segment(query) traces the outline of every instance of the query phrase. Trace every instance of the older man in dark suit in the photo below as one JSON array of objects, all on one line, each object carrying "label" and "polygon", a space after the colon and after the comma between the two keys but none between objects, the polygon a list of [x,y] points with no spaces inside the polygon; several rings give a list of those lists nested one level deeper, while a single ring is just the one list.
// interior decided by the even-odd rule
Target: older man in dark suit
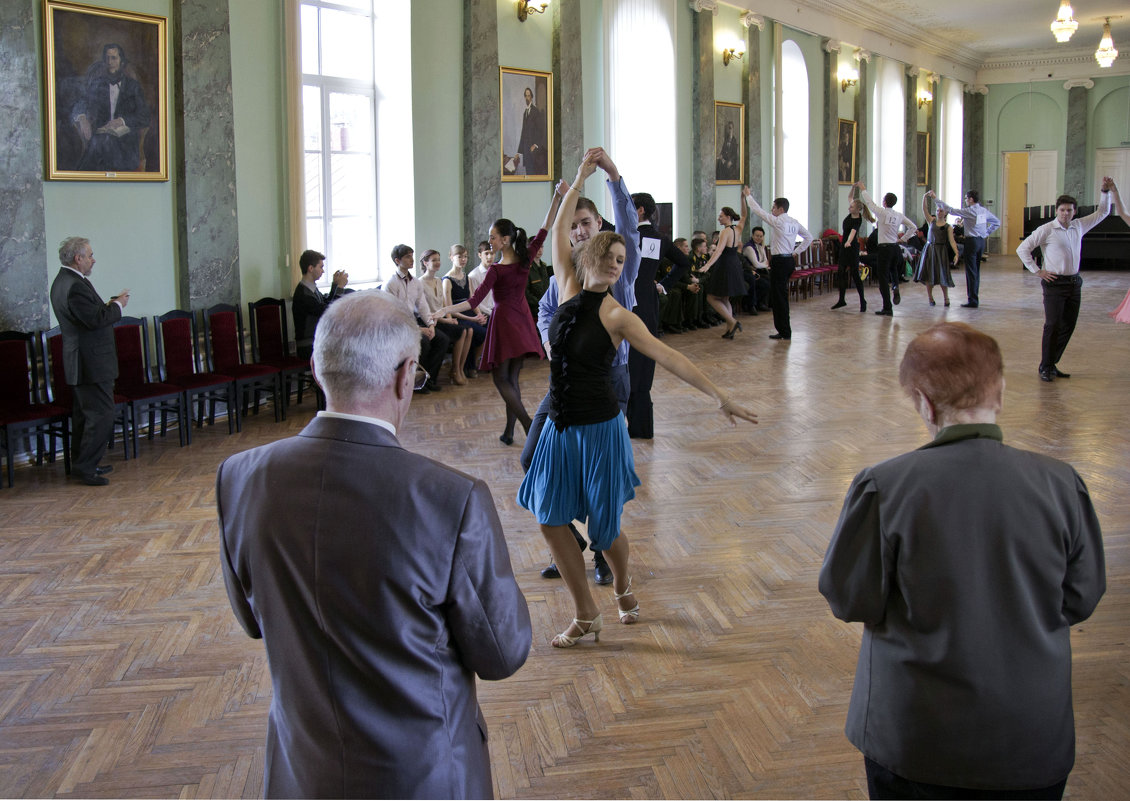
[{"label": "older man in dark suit", "polygon": [[118,374],[117,354],[112,327],[121,317],[129,298],[129,290],[124,289],[108,303],[103,301],[89,280],[95,261],[90,241],[81,237],[69,237],[60,244],[59,257],[62,267],[51,286],[50,299],[63,339],[63,363],[65,379],[73,392],[72,472],[77,479],[88,485],[97,486],[109,484],[104,474],[112,471],[112,466],[98,466],[105,453],[113,425],[114,413],[113,386]]},{"label": "older man in dark suit", "polygon": [[267,733],[265,793],[269,797],[479,798],[493,795],[485,725],[476,698],[476,676],[491,680],[507,678],[523,665],[531,644],[530,617],[514,576],[491,494],[483,482],[400,447],[395,433],[405,420],[417,379],[420,338],[417,322],[402,302],[380,291],[354,293],[335,302],[322,316],[315,335],[313,370],[327,397],[327,407],[297,436],[235,455],[222,464],[216,478],[223,570],[232,607],[248,635],[265,640],[274,692]]},{"label": "older man in dark suit", "polygon": [[1105,564],[1101,528],[1083,480],[1067,463],[1004,445],[996,421],[1005,389],[1000,349],[994,339],[962,323],[940,323],[915,338],[907,348],[898,378],[934,439],[928,445],[860,472],[850,487],[819,578],[819,588],[838,618],[865,624],[846,730],[849,740],[863,753],[871,798],[1061,798],[1074,759],[1070,627],[1090,617],[1105,590]]}]

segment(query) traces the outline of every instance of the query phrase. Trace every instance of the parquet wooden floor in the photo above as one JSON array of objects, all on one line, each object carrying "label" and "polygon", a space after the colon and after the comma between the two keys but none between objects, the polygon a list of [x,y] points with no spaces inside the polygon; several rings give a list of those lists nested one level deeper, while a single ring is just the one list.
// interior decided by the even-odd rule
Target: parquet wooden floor
[{"label": "parquet wooden floor", "polygon": [[[403,440],[407,446],[486,478],[494,493],[536,629],[527,666],[508,681],[480,684],[499,798],[865,798],[862,760],[842,734],[860,635],[859,627],[835,621],[816,589],[817,573],[846,488],[858,469],[923,444],[927,434],[897,387],[897,362],[909,338],[940,318],[971,321],[1001,340],[1007,363],[1006,440],[1071,461],[1088,483],[1105,530],[1110,588],[1093,618],[1073,631],[1078,763],[1066,787],[1068,798],[1130,798],[1130,671],[1126,654],[1130,612],[1130,328],[1107,318],[1130,284],[1129,273],[1088,273],[1081,322],[1061,367],[1075,376],[1049,385],[1036,379],[1042,312],[1037,279],[1019,270],[1017,260],[995,257],[985,267],[980,310],[928,308],[921,288],[907,287],[893,320],[845,309],[832,313],[828,294],[794,305],[792,343],[770,342],[770,316],[747,317],[735,342],[722,341],[717,328],[667,338],[761,413],[760,426],[727,429],[708,400],[664,374],[656,376],[656,439],[633,444],[643,485],[624,515],[643,618],[632,628],[609,622],[602,641],[559,652],[548,645],[571,611],[562,583],[539,578],[547,553],[534,520],[513,502],[519,480],[518,449],[500,446],[501,405],[487,377],[415,401]],[[112,485],[92,489],[65,481],[61,465],[19,468],[15,488],[0,490],[0,797],[259,797],[270,686],[262,645],[245,637],[228,609],[218,563],[213,488],[215,467],[227,455],[298,431],[311,414],[309,401],[281,425],[262,413],[231,438],[223,425],[197,433],[188,449],[158,439],[128,463],[112,453]],[[525,370],[522,383],[531,409],[546,387],[547,367],[541,363]],[[599,589],[606,616],[614,609],[610,588]]]}]

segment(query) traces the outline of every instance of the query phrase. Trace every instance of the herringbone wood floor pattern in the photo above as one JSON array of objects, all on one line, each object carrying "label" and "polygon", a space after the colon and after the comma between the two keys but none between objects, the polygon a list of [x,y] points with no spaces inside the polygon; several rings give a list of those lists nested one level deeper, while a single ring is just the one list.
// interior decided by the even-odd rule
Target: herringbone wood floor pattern
[{"label": "herringbone wood floor pattern", "polygon": [[[656,379],[656,439],[633,444],[643,487],[623,515],[643,617],[633,628],[609,623],[599,645],[588,640],[568,652],[551,649],[549,640],[568,620],[570,609],[562,583],[539,578],[547,553],[534,520],[513,501],[520,478],[517,449],[500,446],[501,405],[487,377],[416,400],[403,439],[405,445],[488,480],[494,494],[534,623],[534,647],[525,668],[508,681],[480,684],[499,798],[865,798],[862,760],[842,734],[861,631],[834,620],[816,589],[816,576],[848,482],[861,467],[922,445],[927,435],[897,387],[897,362],[910,338],[938,319],[969,320],[1001,340],[1009,372],[1003,424],[1008,442],[1068,459],[1087,480],[1105,530],[1110,588],[1094,617],[1074,631],[1078,757],[1066,791],[1070,798],[1130,797],[1130,673],[1126,656],[1130,595],[1130,329],[1106,318],[1128,287],[1128,273],[1089,273],[1080,324],[1062,367],[1075,376],[1048,386],[1036,378],[1042,316],[1039,287],[1013,260],[996,257],[986,266],[980,310],[949,309],[927,307],[921,288],[907,287],[895,319],[829,308],[828,294],[794,305],[792,343],[770,342],[770,316],[747,317],[735,342],[722,341],[719,328],[667,338],[761,413],[761,426],[727,429],[707,399],[662,373]],[[231,438],[222,425],[199,432],[188,449],[169,440],[143,444],[139,460],[108,459],[116,468],[109,488],[89,488],[65,481],[61,465],[19,468],[15,488],[0,490],[0,797],[259,797],[265,724],[271,689],[262,645],[245,637],[229,611],[218,565],[213,489],[215,467],[229,454],[299,431],[311,413],[309,400],[284,425],[261,413]],[[546,387],[545,364],[527,368],[523,386],[531,409]],[[615,607],[608,588],[599,589],[607,618]]]}]

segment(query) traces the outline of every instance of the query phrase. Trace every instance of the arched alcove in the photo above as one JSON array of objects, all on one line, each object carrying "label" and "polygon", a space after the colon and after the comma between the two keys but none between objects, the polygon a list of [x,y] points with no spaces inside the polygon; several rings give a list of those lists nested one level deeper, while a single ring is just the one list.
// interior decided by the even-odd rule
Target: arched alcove
[{"label": "arched alcove", "polygon": [[1023,150],[1030,145],[1036,150],[1062,150],[1066,132],[1064,114],[1060,106],[1053,98],[1038,91],[1031,91],[1020,94],[1006,102],[1002,107],[997,120],[998,150],[1003,151]]}]

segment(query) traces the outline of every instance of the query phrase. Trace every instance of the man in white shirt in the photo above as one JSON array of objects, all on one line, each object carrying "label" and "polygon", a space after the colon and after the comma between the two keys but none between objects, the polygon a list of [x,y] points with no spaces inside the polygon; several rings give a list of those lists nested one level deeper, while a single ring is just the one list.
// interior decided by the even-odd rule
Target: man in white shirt
[{"label": "man in white shirt", "polygon": [[[789,201],[783,197],[774,200],[770,212],[766,212],[753,198],[748,187],[743,187],[743,194],[751,211],[761,217],[773,232],[771,241],[769,262],[771,303],[775,327],[778,333],[770,335],[771,340],[790,340],[792,331],[790,322],[788,281],[795,269],[795,254],[805,252],[813,240],[813,236],[795,219],[788,215]],[[799,235],[802,241],[797,245],[796,240]]]},{"label": "man in white shirt", "polygon": [[[472,296],[485,278],[493,257],[493,252],[488,241],[484,240],[478,243],[477,253],[480,259],[480,264],[468,273],[469,291]],[[478,311],[488,316],[492,313],[494,307],[493,292],[488,292],[478,307]]]},{"label": "man in white shirt", "polygon": [[979,193],[975,190],[969,190],[966,194],[964,208],[959,208],[937,200],[938,212],[959,217],[963,221],[964,233],[963,257],[966,271],[967,303],[961,305],[965,308],[977,308],[979,304],[979,271],[987,237],[1000,227],[1000,220],[979,202]]},{"label": "man in white shirt", "polygon": [[[1069,374],[1060,371],[1057,365],[1073,333],[1080,309],[1082,280],[1079,274],[1082,237],[1109,214],[1111,206],[1111,190],[1115,188],[1113,180],[1107,176],[1102,183],[1098,207],[1095,212],[1083,218],[1073,219],[1078,208],[1075,198],[1064,194],[1057,198],[1055,219],[1038,227],[1015,250],[1026,268],[1042,280],[1045,320],[1042,337],[1041,360],[1038,370],[1041,380],[1051,382],[1058,378],[1070,378]],[[1041,248],[1043,265],[1039,268],[1033,256],[1033,249]]]},{"label": "man in white shirt", "polygon": [[441,391],[436,381],[451,340],[441,331],[437,331],[434,324],[428,324],[431,312],[420,282],[411,275],[414,265],[414,251],[410,246],[399,244],[393,248],[391,256],[398,271],[383,284],[383,290],[402,300],[415,316],[421,333],[420,365],[425,369],[429,377],[425,387],[416,391],[423,393]]},{"label": "man in white shirt", "polygon": [[[898,199],[894,193],[887,193],[884,197],[884,207],[878,206],[867,192],[862,181],[855,184],[862,200],[875,217],[875,227],[878,234],[878,249],[876,269],[879,278],[883,307],[874,314],[882,316],[893,316],[893,307],[891,301],[891,285],[893,280],[894,304],[898,304],[901,300],[898,283],[903,257],[899,243],[906,237],[913,235],[917,230],[917,224],[912,220],[893,208]],[[906,229],[900,232],[900,228]]]}]

